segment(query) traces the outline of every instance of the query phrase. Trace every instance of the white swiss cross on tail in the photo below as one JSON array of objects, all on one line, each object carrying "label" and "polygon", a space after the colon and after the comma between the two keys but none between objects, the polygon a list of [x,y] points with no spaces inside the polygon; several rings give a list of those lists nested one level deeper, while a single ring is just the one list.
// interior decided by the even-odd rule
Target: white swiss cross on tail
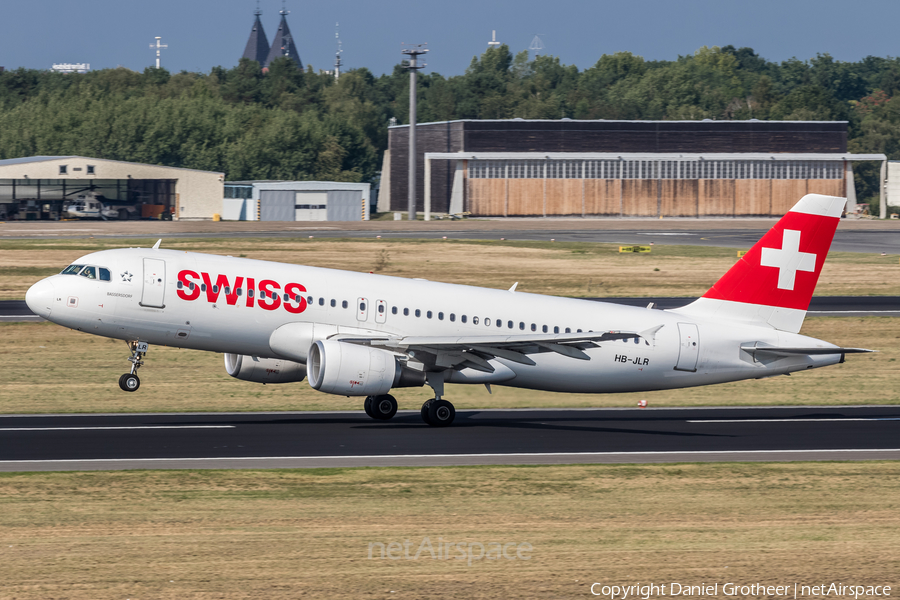
[{"label": "white swiss cross on tail", "polygon": [[761,251],[761,266],[779,268],[777,288],[787,290],[793,290],[797,271],[814,272],[816,267],[816,254],[799,251],[801,232],[797,230],[785,229],[783,232],[782,249],[764,247]]}]

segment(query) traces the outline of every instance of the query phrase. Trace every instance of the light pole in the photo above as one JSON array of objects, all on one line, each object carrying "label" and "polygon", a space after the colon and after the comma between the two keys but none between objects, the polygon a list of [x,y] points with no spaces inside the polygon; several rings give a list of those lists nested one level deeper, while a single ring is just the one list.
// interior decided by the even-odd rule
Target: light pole
[{"label": "light pole", "polygon": [[410,90],[409,157],[408,221],[416,221],[416,167],[417,163],[416,148],[417,98],[417,70],[423,68],[425,64],[418,65],[417,57],[428,52],[425,44],[415,44],[406,46],[401,52],[409,57],[407,68],[410,72]]}]

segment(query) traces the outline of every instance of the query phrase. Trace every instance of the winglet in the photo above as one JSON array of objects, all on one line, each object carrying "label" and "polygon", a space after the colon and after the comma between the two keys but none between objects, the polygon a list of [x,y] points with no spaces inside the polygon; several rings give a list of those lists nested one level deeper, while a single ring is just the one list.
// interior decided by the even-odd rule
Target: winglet
[{"label": "winglet", "polygon": [[162,239],[160,239],[153,245],[152,249],[156,250],[159,249]]},{"label": "winglet", "polygon": [[655,336],[658,331],[664,327],[664,324],[663,324],[644,330],[639,333],[639,337],[640,337],[651,342],[654,347],[655,345]]},{"label": "winglet", "polygon": [[508,291],[514,293],[518,284],[518,282],[515,282]]}]

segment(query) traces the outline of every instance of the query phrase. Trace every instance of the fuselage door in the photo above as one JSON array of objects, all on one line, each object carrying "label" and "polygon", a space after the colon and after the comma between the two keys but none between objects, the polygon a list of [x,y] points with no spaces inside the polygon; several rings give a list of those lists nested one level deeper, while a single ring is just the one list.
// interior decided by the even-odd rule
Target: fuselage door
[{"label": "fuselage door", "polygon": [[385,323],[386,319],[387,309],[385,301],[381,300],[376,300],[376,306],[375,323]]},{"label": "fuselage door", "polygon": [[358,298],[357,307],[357,317],[358,321],[362,322],[367,320],[368,310],[368,302],[366,298]]},{"label": "fuselage door", "polygon": [[675,369],[677,370],[695,372],[697,369],[697,365],[699,353],[699,334],[698,325],[691,323],[678,323],[679,337],[679,350],[677,362]]},{"label": "fuselage door", "polygon": [[165,286],[165,261],[160,259],[148,258],[143,258],[143,287],[140,305],[146,307],[165,308],[164,300]]}]

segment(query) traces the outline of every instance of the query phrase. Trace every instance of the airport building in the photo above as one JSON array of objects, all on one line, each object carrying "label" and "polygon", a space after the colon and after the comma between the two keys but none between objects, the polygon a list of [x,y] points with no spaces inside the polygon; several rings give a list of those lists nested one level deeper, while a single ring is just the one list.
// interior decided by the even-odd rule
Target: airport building
[{"label": "airport building", "polygon": [[[804,193],[818,193],[849,197],[848,213],[855,209],[852,163],[863,160],[886,161],[884,154],[856,155],[847,152],[847,122],[745,121],[623,121],[515,120],[467,120],[422,124],[417,127],[417,210],[427,213],[468,213],[474,216],[738,217],[783,215]],[[378,211],[406,211],[408,204],[408,125],[389,128],[389,147],[384,162]]]},{"label": "airport building", "polygon": [[370,183],[359,183],[302,181],[239,181],[225,183],[222,218],[226,220],[291,221],[359,221],[370,220]]},{"label": "airport building", "polygon": [[0,219],[41,220],[65,217],[65,210],[75,199],[88,193],[102,203],[109,211],[103,218],[157,218],[183,220],[210,220],[222,212],[224,173],[76,156],[36,156],[0,160]]}]

